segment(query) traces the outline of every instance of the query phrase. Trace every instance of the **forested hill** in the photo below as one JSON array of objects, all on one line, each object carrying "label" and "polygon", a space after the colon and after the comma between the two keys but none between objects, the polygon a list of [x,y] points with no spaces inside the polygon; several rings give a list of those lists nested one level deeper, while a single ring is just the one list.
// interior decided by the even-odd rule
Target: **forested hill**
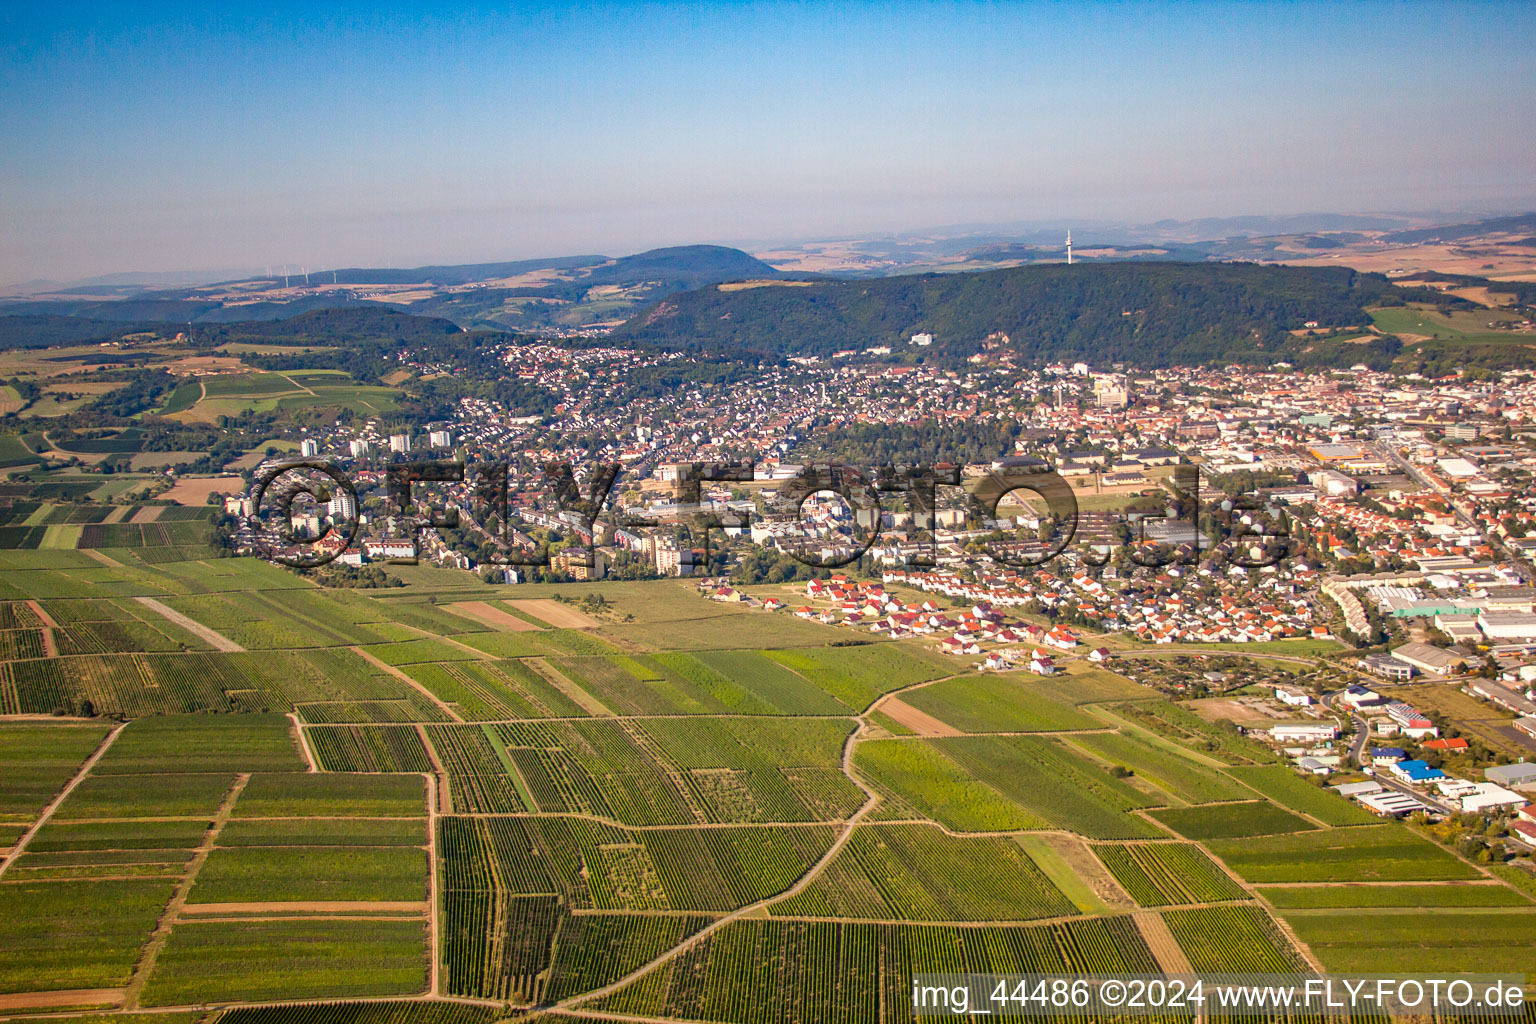
[{"label": "forested hill", "polygon": [[1389,360],[1397,350],[1395,338],[1339,346],[1289,333],[1314,321],[1323,328],[1368,325],[1364,307],[1405,300],[1448,301],[1436,293],[1398,288],[1383,277],[1342,268],[1312,268],[1242,264],[1143,263],[1033,266],[983,272],[752,286],[713,286],[664,298],[620,327],[615,337],[663,346],[773,355],[829,355],[838,351],[888,345],[901,352],[914,332],[936,336],[928,358],[963,358],[981,349],[984,339],[1001,332],[1020,356],[1032,360],[1079,359],[1146,367],[1227,361],[1321,363]]}]

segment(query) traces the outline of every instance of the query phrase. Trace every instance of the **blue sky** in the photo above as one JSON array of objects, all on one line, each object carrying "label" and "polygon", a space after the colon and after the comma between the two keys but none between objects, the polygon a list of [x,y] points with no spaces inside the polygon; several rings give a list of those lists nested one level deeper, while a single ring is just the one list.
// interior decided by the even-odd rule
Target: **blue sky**
[{"label": "blue sky", "polygon": [[1536,205],[1536,4],[908,4],[524,5],[475,11],[446,4],[364,8],[271,3],[229,14],[176,5],[45,5],[0,13],[0,216],[0,283],[118,271],[299,264],[394,265],[640,249],[702,240],[730,243],[901,230],[959,221],[1186,217],[1335,210],[1508,209]]}]

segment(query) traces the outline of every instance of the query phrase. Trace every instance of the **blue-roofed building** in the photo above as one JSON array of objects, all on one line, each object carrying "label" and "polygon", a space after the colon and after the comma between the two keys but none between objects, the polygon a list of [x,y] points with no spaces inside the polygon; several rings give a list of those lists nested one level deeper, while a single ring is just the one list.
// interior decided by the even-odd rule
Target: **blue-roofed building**
[{"label": "blue-roofed building", "polygon": [[1406,752],[1402,748],[1390,747],[1378,747],[1371,750],[1371,760],[1373,765],[1382,766],[1396,764],[1407,760]]},{"label": "blue-roofed building", "polygon": [[1415,784],[1434,781],[1445,778],[1445,774],[1439,769],[1430,767],[1427,763],[1421,760],[1407,760],[1391,765],[1391,771],[1406,781]]}]

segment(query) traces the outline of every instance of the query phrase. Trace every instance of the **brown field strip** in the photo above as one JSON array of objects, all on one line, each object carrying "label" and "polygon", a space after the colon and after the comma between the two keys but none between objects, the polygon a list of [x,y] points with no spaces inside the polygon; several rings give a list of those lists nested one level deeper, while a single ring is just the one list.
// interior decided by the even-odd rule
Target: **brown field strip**
[{"label": "brown field strip", "polygon": [[502,610],[482,601],[454,602],[440,607],[448,611],[466,618],[507,631],[537,631],[540,627],[533,623]]},{"label": "brown field strip", "polygon": [[120,1003],[124,994],[124,988],[104,989],[61,990],[25,993],[0,994],[0,1011],[27,1009],[48,1009],[106,1005]]},{"label": "brown field strip", "polygon": [[560,602],[549,599],[520,599],[506,601],[506,603],[556,628],[588,628],[598,626],[597,620]]},{"label": "brown field strip", "polygon": [[150,523],[158,521],[164,506],[142,506],[135,511],[129,522],[135,524]]},{"label": "brown field strip", "polygon": [[526,661],[551,684],[595,717],[615,717],[614,712],[599,700],[553,666],[545,658],[530,658]]},{"label": "brown field strip", "polygon": [[1133,920],[1163,972],[1170,974],[1193,974],[1193,968],[1163,919],[1157,912],[1144,911],[1133,914]]},{"label": "brown field strip", "polygon": [[225,652],[244,652],[245,648],[212,629],[150,597],[137,597],[135,600],[168,620],[192,633],[211,645],[217,650]]},{"label": "brown field strip", "polygon": [[957,736],[962,735],[961,731],[933,716],[893,696],[880,704],[878,709],[900,724],[923,736]]}]

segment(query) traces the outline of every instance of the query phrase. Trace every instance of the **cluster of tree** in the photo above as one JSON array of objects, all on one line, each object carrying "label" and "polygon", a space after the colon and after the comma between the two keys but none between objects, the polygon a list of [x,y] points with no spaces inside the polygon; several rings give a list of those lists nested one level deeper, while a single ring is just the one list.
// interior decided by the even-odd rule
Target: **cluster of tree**
[{"label": "cluster of tree", "polygon": [[1379,338],[1369,344],[1326,347],[1289,333],[1313,322],[1327,328],[1369,323],[1365,307],[1389,301],[1463,301],[1426,289],[1400,289],[1380,274],[1362,274],[1343,267],[1315,268],[1215,263],[1118,263],[1077,266],[1043,265],[973,273],[914,275],[855,281],[821,281],[802,286],[724,290],[712,287],[670,296],[635,317],[616,332],[616,337],[665,347],[814,356],[879,345],[906,346],[911,333],[928,332],[937,338],[933,351],[949,359],[969,357],[995,332],[1007,334],[1015,354],[1029,361],[1080,360],[1147,367],[1222,362],[1350,365],[1360,361],[1390,363],[1396,339]]},{"label": "cluster of tree", "polygon": [[1207,479],[1215,488],[1225,494],[1233,496],[1255,492],[1260,489],[1293,485],[1300,482],[1301,475],[1294,470],[1239,469],[1226,473],[1213,475]]},{"label": "cluster of tree", "polygon": [[397,577],[391,576],[378,566],[351,566],[333,562],[323,567],[310,570],[301,570],[300,574],[322,586],[336,588],[375,589],[404,587],[404,582]]},{"label": "cluster of tree", "polygon": [[124,386],[101,395],[83,408],[82,412],[111,418],[124,419],[160,406],[166,397],[179,383],[178,378],[161,368],[117,371],[125,378]]}]

